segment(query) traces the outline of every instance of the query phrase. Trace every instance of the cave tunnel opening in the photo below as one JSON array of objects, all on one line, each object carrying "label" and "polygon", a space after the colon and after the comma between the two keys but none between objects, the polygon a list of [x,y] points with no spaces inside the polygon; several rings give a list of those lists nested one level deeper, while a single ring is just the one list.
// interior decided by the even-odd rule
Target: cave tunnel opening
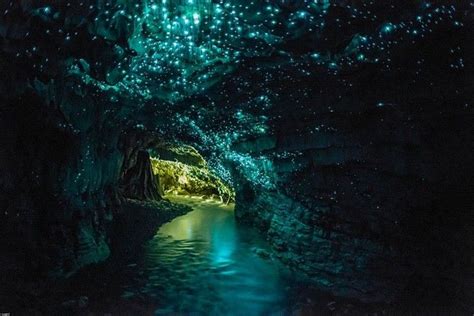
[{"label": "cave tunnel opening", "polygon": [[[194,147],[180,143],[163,142],[153,136],[138,136],[132,133],[124,136],[125,142],[125,157],[121,172],[121,191],[126,198],[138,200],[159,200],[171,195],[178,196],[192,196],[204,199],[215,199],[226,205],[235,201],[235,192],[231,182],[223,179],[213,170],[204,157]],[[134,148],[138,142],[141,145]],[[132,142],[133,146],[127,148]],[[130,138],[135,140],[130,143]]]},{"label": "cave tunnel opening", "polygon": [[218,199],[223,203],[228,204],[235,201],[235,192],[231,185],[223,180],[214,172],[210,168],[204,157],[194,148],[188,145],[183,145],[179,146],[173,145],[169,145],[158,148],[154,148],[150,150],[150,158],[153,173],[157,179],[159,192],[164,195],[174,194],[175,195],[191,195],[209,199]]}]

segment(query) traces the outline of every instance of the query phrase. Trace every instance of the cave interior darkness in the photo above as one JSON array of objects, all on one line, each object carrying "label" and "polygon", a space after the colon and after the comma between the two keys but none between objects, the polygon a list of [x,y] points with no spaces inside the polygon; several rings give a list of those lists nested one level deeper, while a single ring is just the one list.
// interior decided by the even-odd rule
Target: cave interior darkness
[{"label": "cave interior darkness", "polygon": [[[356,0],[82,0],[0,1],[0,302],[0,312],[24,314],[151,314],[158,313],[205,314],[360,315],[470,315],[474,314],[473,117],[473,3],[469,1],[388,0],[380,1]],[[250,262],[231,262],[244,274],[259,268],[275,276],[275,287],[290,288],[271,295],[236,296],[234,307],[215,299],[214,310],[200,301],[201,295],[190,296],[190,306],[179,305],[185,281],[165,272],[167,260],[158,260],[150,276],[157,282],[171,282],[166,289],[158,287],[132,298],[127,268],[142,269],[134,260],[187,250],[206,252],[205,241],[227,253],[231,247]],[[157,235],[160,227],[170,230],[181,222],[212,236],[188,249],[177,241],[175,247]],[[287,269],[299,277],[287,284],[273,267]],[[172,197],[195,196],[189,205],[177,202]],[[209,277],[209,293],[223,285]],[[220,207],[235,212],[211,216]],[[201,226],[204,220],[217,227]]]}]

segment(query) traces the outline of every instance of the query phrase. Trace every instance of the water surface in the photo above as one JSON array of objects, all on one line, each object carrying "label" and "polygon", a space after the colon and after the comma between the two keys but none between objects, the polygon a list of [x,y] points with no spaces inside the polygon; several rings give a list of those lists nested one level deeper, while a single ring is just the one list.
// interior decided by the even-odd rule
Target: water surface
[{"label": "water surface", "polygon": [[133,283],[125,287],[123,298],[130,298],[138,296],[154,300],[157,305],[156,314],[189,313],[212,315],[240,314],[255,315],[279,314],[288,307],[287,292],[289,272],[266,256],[269,246],[254,229],[236,224],[232,205],[225,205],[216,201],[204,201],[200,199],[188,197],[173,197],[173,201],[187,204],[193,207],[193,211],[162,226],[156,235],[146,246],[143,258],[138,262],[129,266],[139,272]]}]

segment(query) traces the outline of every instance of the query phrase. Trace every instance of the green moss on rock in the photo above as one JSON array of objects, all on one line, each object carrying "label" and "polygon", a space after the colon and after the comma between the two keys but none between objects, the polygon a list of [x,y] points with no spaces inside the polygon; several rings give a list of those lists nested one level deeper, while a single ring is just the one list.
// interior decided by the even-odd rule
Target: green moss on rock
[{"label": "green moss on rock", "polygon": [[151,158],[153,172],[159,179],[159,183],[163,192],[168,193],[188,195],[201,195],[207,197],[219,197],[222,201],[227,202],[233,201],[235,197],[234,191],[220,179],[215,175],[205,166],[199,167],[182,163],[178,161],[170,161]]},{"label": "green moss on rock", "polygon": [[164,148],[158,148],[153,150],[153,154],[158,158],[162,160],[182,162],[184,164],[201,168],[207,168],[207,163],[200,153],[196,149],[191,146],[186,145],[176,146],[171,145]]}]

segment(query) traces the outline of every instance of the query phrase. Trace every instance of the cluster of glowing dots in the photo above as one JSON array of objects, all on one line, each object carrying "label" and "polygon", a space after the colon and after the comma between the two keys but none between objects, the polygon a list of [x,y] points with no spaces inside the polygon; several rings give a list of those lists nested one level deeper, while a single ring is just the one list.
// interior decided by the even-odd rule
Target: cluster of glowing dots
[{"label": "cluster of glowing dots", "polygon": [[301,73],[307,76],[312,75],[313,64],[324,67],[330,72],[337,73],[341,68],[354,66],[361,63],[381,63],[389,67],[390,57],[386,54],[392,47],[408,40],[413,42],[434,30],[437,24],[450,21],[459,27],[459,23],[454,19],[455,7],[442,5],[436,7],[428,4],[420,8],[418,14],[401,21],[382,20],[371,12],[370,6],[356,7],[348,5],[344,8],[349,16],[328,20],[326,16],[331,7],[329,1],[321,0],[304,1],[294,7],[284,6],[285,2],[263,3],[253,1],[219,0],[151,0],[144,9],[143,15],[140,19],[143,23],[143,29],[138,41],[139,56],[133,60],[133,72],[152,87],[153,93],[171,99],[205,91],[214,79],[218,80],[228,71],[240,63],[245,58],[264,56],[285,47],[284,43],[298,34],[309,34],[313,39],[319,36],[328,28],[351,28],[356,21],[367,21],[380,26],[365,34],[356,34],[343,53],[333,55],[315,46],[313,51],[303,56],[292,56],[290,52],[285,52],[291,62],[299,68]]},{"label": "cluster of glowing dots", "polygon": [[302,8],[292,13],[290,23],[281,18],[282,11],[278,5],[269,3],[265,5],[257,1],[217,0],[151,0],[144,9],[144,16],[139,18],[143,23],[143,31],[135,49],[141,53],[134,61],[132,69],[147,81],[152,82],[154,91],[164,91],[179,99],[180,95],[187,95],[204,91],[213,78],[221,76],[241,62],[242,58],[260,56],[270,51],[272,46],[283,41],[285,36],[291,35],[292,29],[279,33],[279,28],[287,29],[287,24],[296,25],[299,20],[313,20],[315,12],[322,12],[329,6],[329,1],[306,1]]},{"label": "cluster of glowing dots", "polygon": [[[132,49],[136,51],[138,56],[131,58],[131,70],[127,69],[129,59],[120,62],[117,68],[126,77],[123,83],[131,91],[137,90],[146,95],[173,101],[189,95],[205,92],[210,85],[220,80],[244,61],[256,57],[270,57],[274,54],[287,60],[274,67],[280,67],[282,63],[289,63],[303,76],[315,75],[315,65],[332,73],[364,63],[379,63],[390,70],[390,51],[398,45],[408,42],[415,42],[436,31],[439,25],[452,24],[456,29],[464,26],[456,18],[459,14],[454,5],[432,4],[425,2],[406,14],[381,17],[383,13],[373,0],[356,5],[331,5],[329,0],[275,1],[201,0],[150,0],[145,3],[126,6],[107,1],[96,7],[78,3],[93,12],[99,10],[94,19],[97,23],[108,23],[112,26],[125,19],[138,30],[133,38],[129,40]],[[52,61],[44,56],[36,42],[17,53],[17,57],[36,56],[39,62],[33,64],[33,68],[42,70]],[[44,30],[46,36],[63,37],[65,48],[77,41],[78,31],[48,28]],[[335,52],[321,44],[326,40],[330,42],[338,41],[337,36],[332,38],[326,34],[341,33],[350,40],[341,51]],[[45,6],[37,9],[34,13],[46,20],[51,20],[58,12],[55,6]],[[464,60],[456,59],[451,62],[451,69],[464,69]],[[370,26],[357,33],[349,34],[362,23]],[[299,54],[296,46],[309,46],[307,53]],[[393,5],[388,5],[387,10],[404,10]],[[102,61],[96,60],[91,66],[100,68]],[[7,8],[4,12],[5,18],[12,14]],[[263,82],[273,81],[270,73]]]},{"label": "cluster of glowing dots", "polygon": [[[145,35],[138,41],[144,53],[135,60],[134,68],[145,77],[160,81],[159,88],[177,93],[188,93],[199,92],[201,82],[209,80],[213,71],[205,70],[219,64],[225,64],[238,58],[240,52],[232,47],[234,41],[240,38],[243,31],[241,14],[232,6],[227,3],[215,3],[211,0],[187,0],[183,1],[161,0],[154,0],[145,8],[144,17],[144,29]],[[220,71],[216,67],[214,71]]]}]

